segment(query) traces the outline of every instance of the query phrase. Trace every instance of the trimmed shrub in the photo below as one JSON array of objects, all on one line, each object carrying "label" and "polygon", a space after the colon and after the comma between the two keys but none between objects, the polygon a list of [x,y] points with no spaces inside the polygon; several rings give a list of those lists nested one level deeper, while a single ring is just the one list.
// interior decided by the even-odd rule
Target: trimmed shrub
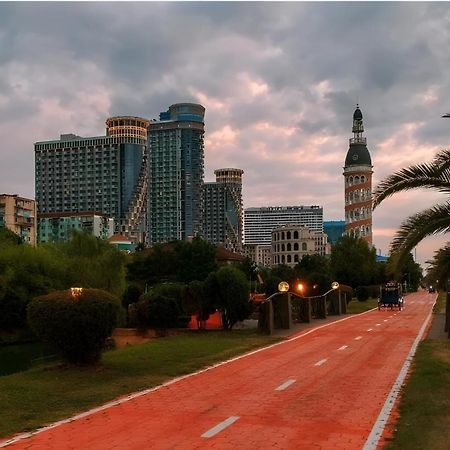
[{"label": "trimmed shrub", "polygon": [[106,339],[111,333],[117,323],[120,309],[120,300],[107,292],[96,289],[83,289],[79,296],[72,296],[71,290],[56,291],[46,295],[34,298],[27,307],[28,322],[31,328],[39,338],[54,345],[66,360],[72,363],[90,364],[98,362],[101,357],[101,351]]}]

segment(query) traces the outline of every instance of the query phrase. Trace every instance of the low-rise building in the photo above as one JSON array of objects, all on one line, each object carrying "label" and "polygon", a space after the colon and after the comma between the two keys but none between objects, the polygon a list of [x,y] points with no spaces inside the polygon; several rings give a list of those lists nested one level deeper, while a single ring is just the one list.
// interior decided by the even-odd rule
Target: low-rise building
[{"label": "low-rise building", "polygon": [[114,234],[114,220],[108,216],[98,212],[69,212],[65,213],[46,213],[38,215],[38,243],[68,241],[71,237],[71,233],[75,230],[82,231],[104,240],[108,239]]},{"label": "low-rise building", "polygon": [[253,245],[249,244],[243,246],[243,250],[244,256],[249,258],[260,266],[269,267],[272,265],[271,245]]},{"label": "low-rise building", "polygon": [[35,200],[9,194],[0,194],[0,227],[5,227],[7,228],[19,236],[23,241],[32,245],[36,245],[36,205]]},{"label": "low-rise building", "polygon": [[290,224],[275,228],[272,232],[272,242],[271,246],[272,262],[272,266],[283,264],[293,267],[306,255],[312,255],[314,254],[325,255],[330,252],[330,248],[327,242],[327,236],[325,233],[311,230],[303,225],[297,224]]}]

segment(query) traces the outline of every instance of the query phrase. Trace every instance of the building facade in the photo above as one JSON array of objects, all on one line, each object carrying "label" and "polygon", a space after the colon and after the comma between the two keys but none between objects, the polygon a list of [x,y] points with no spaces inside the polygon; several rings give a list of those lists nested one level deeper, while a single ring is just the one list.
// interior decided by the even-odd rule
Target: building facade
[{"label": "building facade", "polygon": [[333,245],[344,235],[345,229],[345,223],[344,219],[339,221],[324,221],[323,226],[324,233],[326,233],[328,237],[328,242]]},{"label": "building facade", "polygon": [[148,120],[131,116],[119,116],[106,119],[106,136],[90,137],[82,137],[72,134],[61,135],[60,140],[39,142],[35,142],[35,184],[38,215],[61,213],[90,213],[99,212],[114,219],[115,232],[119,232],[136,242],[145,239],[148,180],[147,151],[147,134]]},{"label": "building facade", "polygon": [[216,245],[220,245],[231,251],[242,254],[243,224],[242,179],[243,170],[231,168],[215,169],[216,182],[210,182],[204,183],[204,219],[202,236],[206,240]]},{"label": "building facade", "polygon": [[203,188],[204,170],[204,119],[205,109],[202,105],[188,103],[172,104],[168,111],[160,113],[160,120],[150,122],[148,129],[149,167],[148,230],[148,244],[169,242],[173,240],[185,240],[201,234],[202,230],[204,206]]},{"label": "building facade", "polygon": [[318,254],[323,256],[330,253],[330,248],[327,242],[327,236],[324,232],[310,230],[308,227],[298,224],[289,224],[273,229],[272,234],[272,243],[271,247],[272,257],[272,266],[283,264],[293,268],[306,255]]},{"label": "building facade", "polygon": [[17,195],[4,194],[0,194],[0,227],[5,227],[7,228],[19,236],[23,241],[32,245],[36,245],[36,216],[36,204],[34,200],[21,197]]},{"label": "building facade", "polygon": [[270,245],[272,238],[272,229],[288,224],[298,224],[303,225],[314,231],[323,232],[323,208],[319,206],[277,206],[270,207],[246,208],[244,212],[244,243],[251,245]]},{"label": "building facade", "polygon": [[243,255],[249,258],[253,261],[257,263],[258,266],[268,267],[272,267],[272,249],[271,245],[259,245],[245,244],[243,247]]},{"label": "building facade", "polygon": [[370,244],[372,244],[372,180],[373,168],[369,151],[368,152],[366,139],[363,135],[364,130],[362,113],[357,104],[353,117],[353,125],[352,129],[354,137],[349,140],[349,148],[346,156],[343,175],[345,179],[345,234],[349,236],[360,237],[364,239]]},{"label": "building facade", "polygon": [[74,230],[83,232],[105,240],[109,239],[114,233],[114,220],[108,216],[100,213],[86,213],[81,212],[77,213],[48,213],[40,214],[38,220],[38,243],[66,241],[70,240],[71,234]]}]

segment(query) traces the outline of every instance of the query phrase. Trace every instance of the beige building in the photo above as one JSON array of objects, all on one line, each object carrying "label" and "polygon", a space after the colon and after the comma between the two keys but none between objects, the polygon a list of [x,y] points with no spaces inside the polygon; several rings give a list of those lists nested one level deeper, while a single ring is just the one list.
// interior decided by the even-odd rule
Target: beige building
[{"label": "beige building", "polygon": [[4,194],[0,194],[0,227],[4,226],[22,238],[23,241],[32,245],[36,245],[36,204],[34,200],[21,197],[17,195]]},{"label": "beige building", "polygon": [[260,266],[269,267],[272,265],[271,245],[257,245],[247,244],[243,246],[243,254],[250,259],[255,262]]},{"label": "beige building", "polygon": [[324,232],[313,231],[303,225],[297,224],[289,224],[287,225],[275,228],[272,232],[271,259],[272,266],[283,264],[293,267],[306,255],[314,255],[312,254],[327,255],[330,251],[330,247],[327,241],[327,236]]}]

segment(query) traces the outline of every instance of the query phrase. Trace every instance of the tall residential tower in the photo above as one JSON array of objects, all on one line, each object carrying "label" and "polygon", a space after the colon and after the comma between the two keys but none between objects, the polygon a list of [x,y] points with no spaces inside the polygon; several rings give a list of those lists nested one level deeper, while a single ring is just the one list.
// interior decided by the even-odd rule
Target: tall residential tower
[{"label": "tall residential tower", "polygon": [[209,182],[204,184],[204,193],[205,205],[203,231],[203,237],[208,241],[214,244],[223,246],[229,250],[238,253],[242,253],[243,223],[242,180],[243,169],[225,168],[215,170],[216,182]]},{"label": "tall residential tower", "polygon": [[352,129],[354,137],[349,140],[349,148],[346,156],[344,170],[343,174],[345,178],[345,234],[351,236],[364,238],[369,244],[372,244],[372,180],[373,168],[369,151],[368,152],[366,139],[363,135],[364,130],[362,113],[358,105],[353,115],[353,125]]},{"label": "tall residential tower", "polygon": [[106,119],[106,136],[82,137],[72,134],[61,135],[59,140],[35,143],[35,183],[38,218],[50,214],[55,220],[60,212],[63,218],[69,213],[78,213],[106,215],[113,218],[116,231],[135,241],[144,240],[148,180],[147,157],[147,128],[150,121],[138,117],[122,116]]},{"label": "tall residential tower", "polygon": [[203,218],[204,137],[204,120],[205,108],[199,104],[182,103],[171,105],[168,111],[160,113],[160,121],[151,121],[148,130],[149,165],[148,236],[150,244],[169,242],[173,240],[185,240],[201,234]]}]

